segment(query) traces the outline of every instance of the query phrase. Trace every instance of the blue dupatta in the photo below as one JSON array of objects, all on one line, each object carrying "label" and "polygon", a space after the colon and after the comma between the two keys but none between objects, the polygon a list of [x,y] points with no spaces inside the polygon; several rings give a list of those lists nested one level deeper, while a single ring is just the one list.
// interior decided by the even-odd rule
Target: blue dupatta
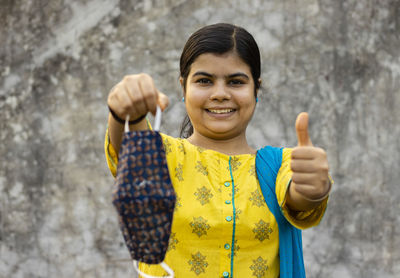
[{"label": "blue dupatta", "polygon": [[275,188],[276,178],[282,163],[282,148],[267,146],[257,151],[256,160],[256,170],[262,192],[268,207],[275,217],[278,224],[279,232],[279,245],[280,267],[280,278],[305,278],[305,272],[303,256],[301,231],[290,224],[283,215],[277,200]]}]

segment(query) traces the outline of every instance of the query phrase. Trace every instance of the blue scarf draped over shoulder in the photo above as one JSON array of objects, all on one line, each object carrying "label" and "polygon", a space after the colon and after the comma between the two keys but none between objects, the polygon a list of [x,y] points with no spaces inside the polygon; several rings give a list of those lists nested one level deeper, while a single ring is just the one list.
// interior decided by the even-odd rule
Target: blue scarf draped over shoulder
[{"label": "blue scarf draped over shoulder", "polygon": [[263,195],[268,207],[275,217],[278,224],[279,232],[279,246],[280,268],[280,278],[305,278],[305,272],[303,256],[301,231],[290,224],[284,216],[278,203],[275,189],[276,179],[277,175],[282,163],[282,148],[267,146],[257,151],[256,160],[256,169],[257,175]]}]

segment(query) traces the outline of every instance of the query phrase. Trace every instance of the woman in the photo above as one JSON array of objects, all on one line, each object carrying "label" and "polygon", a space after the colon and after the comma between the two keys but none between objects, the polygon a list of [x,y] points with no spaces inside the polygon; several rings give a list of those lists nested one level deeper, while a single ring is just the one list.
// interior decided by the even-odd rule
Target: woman
[{"label": "woman", "polygon": [[[259,49],[252,35],[242,28],[228,24],[217,24],[204,27],[193,34],[186,43],[180,59],[180,80],[183,90],[183,98],[188,116],[186,129],[182,131],[186,139],[172,137],[162,134],[170,175],[177,198],[169,247],[164,261],[175,271],[176,277],[279,277],[279,238],[277,222],[265,202],[261,192],[255,169],[256,150],[249,146],[246,137],[246,129],[256,107],[258,90],[261,86]],[[299,142],[295,149],[283,149],[281,166],[276,179],[276,196],[286,219],[295,227],[303,229],[319,224],[325,210],[331,185],[328,176],[328,165],[325,150],[313,147],[307,133],[307,114],[300,114],[295,125]],[[150,75],[144,74],[127,76],[113,88],[108,97],[108,105],[112,113],[109,117],[105,148],[110,171],[116,175],[117,156],[123,132],[123,125],[115,119],[124,119],[128,115],[135,120],[129,130],[143,130],[149,128],[144,116],[149,112],[155,113],[157,104],[164,110],[168,105],[168,98],[156,88]],[[164,275],[164,271],[157,265],[140,264],[140,269],[146,273],[156,276]]]}]

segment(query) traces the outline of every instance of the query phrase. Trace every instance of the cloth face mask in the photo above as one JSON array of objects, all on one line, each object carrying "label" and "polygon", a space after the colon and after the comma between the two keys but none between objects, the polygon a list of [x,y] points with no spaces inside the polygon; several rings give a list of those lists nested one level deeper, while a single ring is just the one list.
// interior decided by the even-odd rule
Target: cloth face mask
[{"label": "cloth face mask", "polygon": [[169,275],[163,277],[174,277],[174,272],[163,262],[168,246],[176,197],[170,178],[166,160],[166,156],[159,130],[161,119],[161,110],[158,106],[155,120],[154,131],[148,130],[129,132],[128,116],[125,123],[125,130],[119,154],[119,160],[113,196],[113,204],[118,212],[121,231],[137,272],[144,277],[154,278],[138,270],[138,261],[150,264],[160,264]]}]

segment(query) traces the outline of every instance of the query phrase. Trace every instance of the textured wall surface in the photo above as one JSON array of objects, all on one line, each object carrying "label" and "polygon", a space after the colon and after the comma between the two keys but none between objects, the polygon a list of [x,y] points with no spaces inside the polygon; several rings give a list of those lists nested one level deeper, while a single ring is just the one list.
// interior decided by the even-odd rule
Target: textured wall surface
[{"label": "textured wall surface", "polygon": [[171,104],[164,118],[162,130],[171,135],[179,135],[176,119],[183,118],[184,111],[178,79],[179,56],[185,41],[192,32],[203,25],[223,21],[242,25],[254,35],[262,51],[264,87],[256,113],[248,131],[248,138],[255,148],[266,144],[289,146],[296,144],[294,124],[296,115],[303,110],[310,113],[311,134],[314,144],[327,149],[335,184],[326,216],[320,226],[304,232],[304,251],[308,277],[331,277],[394,278],[400,275],[400,0],[275,0],[195,1],[173,0],[72,0],[33,1],[25,0],[0,0],[0,277],[134,277],[128,253],[123,243],[111,202],[112,178],[107,169],[103,151],[103,142],[107,116],[106,98],[110,88],[127,73],[147,72],[153,76],[158,88],[169,95]]}]

